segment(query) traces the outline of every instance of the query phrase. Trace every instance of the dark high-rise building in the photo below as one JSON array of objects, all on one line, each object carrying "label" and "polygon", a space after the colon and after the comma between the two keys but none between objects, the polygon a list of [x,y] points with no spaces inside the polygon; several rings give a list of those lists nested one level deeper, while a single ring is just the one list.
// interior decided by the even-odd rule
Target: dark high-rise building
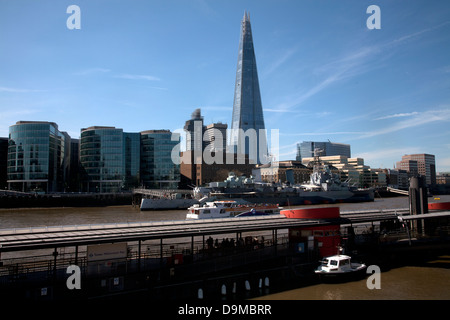
[{"label": "dark high-rise building", "polygon": [[257,163],[267,163],[267,143],[261,99],[255,55],[249,14],[245,13],[242,21],[237,66],[232,119],[230,139],[230,144],[234,152],[246,154]]}]

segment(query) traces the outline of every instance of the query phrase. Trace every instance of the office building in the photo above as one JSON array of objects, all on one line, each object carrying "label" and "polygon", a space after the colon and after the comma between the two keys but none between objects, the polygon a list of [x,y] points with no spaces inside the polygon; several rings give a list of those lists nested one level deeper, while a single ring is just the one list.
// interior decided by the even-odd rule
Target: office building
[{"label": "office building", "polygon": [[67,174],[70,163],[70,137],[67,133],[59,131],[57,124],[52,122],[26,121],[19,121],[14,125],[10,126],[9,131],[9,138],[7,170],[7,177],[8,189],[27,192],[59,192],[64,191]]},{"label": "office building", "polygon": [[[141,176],[140,175],[141,185],[147,188],[164,189],[177,189],[180,181],[180,165],[172,161],[172,151],[180,141],[180,135],[167,130],[148,130],[140,133],[141,145],[141,160],[140,164]],[[179,158],[179,154],[175,156]]]},{"label": "office building", "polygon": [[411,154],[402,156],[402,160],[397,163],[397,168],[402,169],[414,174],[422,175],[426,177],[426,183],[428,186],[436,184],[436,173],[435,156],[430,154]]},{"label": "office building", "polygon": [[128,190],[139,185],[140,155],[140,133],[128,133],[119,128],[111,127],[94,126],[81,130],[80,153],[80,164],[83,174],[83,191],[104,193],[113,192],[119,192],[124,190]]},{"label": "office building", "polygon": [[83,181],[85,191],[105,193],[108,192],[117,192],[121,191],[125,182],[124,153],[124,137],[123,130],[112,127],[93,126],[88,128],[81,129],[80,154],[80,164],[85,174]]},{"label": "office building", "polygon": [[226,180],[230,172],[234,172],[236,176],[250,176],[255,165],[250,163],[247,155],[240,155],[221,152],[211,152],[211,158],[217,160],[207,164],[201,156],[195,157],[194,152],[192,151],[185,151],[181,153],[181,159],[193,159],[196,161],[190,162],[181,162],[180,166],[181,178],[181,188],[185,189],[193,185],[200,186],[212,182],[217,182]]},{"label": "office building", "polygon": [[317,149],[321,150],[320,156],[340,156],[338,155],[344,156],[351,159],[351,152],[350,145],[348,144],[329,142],[321,142],[305,141],[297,144],[297,153],[296,160],[301,161],[305,158],[314,157],[314,150]]},{"label": "office building", "polygon": [[203,120],[200,109],[196,109],[191,115],[191,119],[186,121],[184,128],[186,135],[186,146],[185,151],[181,153],[180,177],[182,188],[187,188],[193,185],[200,185],[211,182],[222,181],[227,178],[229,172],[233,172],[237,175],[250,175],[255,165],[250,163],[248,155],[228,152],[226,141],[227,137],[227,124],[217,123],[213,123],[205,126]]},{"label": "office building", "polygon": [[231,147],[235,153],[243,153],[249,156],[254,163],[267,163],[267,139],[265,129],[262,105],[259,85],[250,19],[249,14],[245,13],[241,24],[241,28],[237,66],[233,108],[230,138],[230,143]]},{"label": "office building", "polygon": [[203,120],[203,116],[201,116],[201,109],[195,109],[191,116],[191,119],[186,121],[184,128],[186,135],[186,151],[203,151],[203,135],[204,129]]},{"label": "office building", "polygon": [[114,127],[94,127],[81,130],[80,157],[80,164],[84,173],[83,184],[84,190],[91,192],[116,192],[128,190],[140,186],[150,188],[177,189],[180,178],[179,165],[174,163],[171,157],[172,151],[179,142],[179,134],[175,134],[176,138],[172,142],[172,133],[168,130],[149,130],[138,133],[130,133]]},{"label": "office building", "polygon": [[8,149],[8,138],[1,138],[0,136],[0,190],[3,190],[7,188],[7,169]]},{"label": "office building", "polygon": [[270,164],[260,165],[255,168],[252,172],[254,176],[264,182],[275,183],[283,183],[288,182],[292,184],[302,184],[310,180],[310,176],[312,172],[312,168],[307,167],[298,161],[287,160],[285,161],[278,161]]},{"label": "office building", "polygon": [[406,170],[400,169],[383,169],[386,174],[386,179],[387,179],[386,183],[388,187],[392,187],[392,188],[408,190],[409,186],[409,178],[408,173]]},{"label": "office building", "polygon": [[227,145],[227,124],[223,124],[219,122],[220,123],[215,123],[207,125],[204,129],[203,140],[204,147],[204,151],[209,152],[225,152]]},{"label": "office building", "polygon": [[71,139],[70,148],[70,164],[69,171],[67,179],[67,191],[72,192],[77,192],[81,190],[82,183],[82,179],[80,163],[80,139]]}]

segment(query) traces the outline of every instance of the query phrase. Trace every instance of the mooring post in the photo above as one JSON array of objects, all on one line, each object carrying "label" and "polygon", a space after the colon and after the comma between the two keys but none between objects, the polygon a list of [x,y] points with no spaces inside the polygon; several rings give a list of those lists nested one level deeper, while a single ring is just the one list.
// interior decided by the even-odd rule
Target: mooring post
[{"label": "mooring post", "polygon": [[54,258],[54,262],[53,273],[54,279],[56,279],[57,261],[58,252],[57,249],[55,246],[53,254]]},{"label": "mooring post", "polygon": [[139,240],[138,243],[138,271],[140,271],[141,267],[141,240]]},{"label": "mooring post", "polygon": [[163,238],[160,238],[160,265],[164,264],[163,263]]},{"label": "mooring post", "polygon": [[76,245],[75,248],[75,265],[78,265],[78,245]]},{"label": "mooring post", "polygon": [[[409,196],[410,212],[411,215],[416,215],[421,214],[428,213],[428,201],[427,196],[428,192],[426,184],[426,180],[424,176],[416,176],[410,178]],[[423,234],[424,236],[424,219],[416,220],[412,222],[414,230]]]}]

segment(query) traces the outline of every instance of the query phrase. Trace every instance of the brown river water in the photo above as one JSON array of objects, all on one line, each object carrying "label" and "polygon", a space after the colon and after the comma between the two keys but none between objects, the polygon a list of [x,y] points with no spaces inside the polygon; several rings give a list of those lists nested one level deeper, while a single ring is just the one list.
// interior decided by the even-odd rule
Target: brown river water
[{"label": "brown river water", "polygon": [[[418,266],[402,266],[381,272],[380,279],[381,289],[368,289],[366,279],[341,283],[323,283],[306,286],[299,282],[297,288],[263,296],[257,299],[286,300],[417,300],[450,300],[450,251]],[[156,211],[142,211],[130,205],[126,206],[83,208],[45,208],[23,209],[0,209],[0,229],[63,225],[81,225],[126,222],[161,221],[166,220],[185,220],[186,210]],[[364,203],[329,205],[324,206],[339,206],[342,211],[377,209],[408,208],[408,197],[394,197],[392,198],[377,198],[374,202]],[[450,201],[450,195],[444,196],[435,196],[441,199],[429,198],[429,202],[440,201]]]}]

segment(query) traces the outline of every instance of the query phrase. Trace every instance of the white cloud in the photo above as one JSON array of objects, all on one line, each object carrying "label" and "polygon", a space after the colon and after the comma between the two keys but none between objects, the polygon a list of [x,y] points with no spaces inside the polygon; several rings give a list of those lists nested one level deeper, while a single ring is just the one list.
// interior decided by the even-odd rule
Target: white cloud
[{"label": "white cloud", "polygon": [[122,74],[114,76],[116,78],[128,79],[133,80],[139,80],[156,81],[160,81],[161,79],[157,77],[150,75],[145,75],[127,74]]},{"label": "white cloud", "polygon": [[266,112],[284,113],[291,113],[296,112],[296,111],[284,109],[278,109],[268,108],[264,108],[263,111]]},{"label": "white cloud", "polygon": [[0,92],[20,93],[24,93],[39,92],[43,92],[43,90],[30,89],[18,88],[4,87],[0,87]]},{"label": "white cloud", "polygon": [[375,120],[382,120],[386,119],[402,117],[406,117],[420,114],[417,112],[411,112],[409,113],[401,113],[389,115],[381,117],[374,119]]},{"label": "white cloud", "polygon": [[283,55],[277,59],[274,59],[273,63],[264,71],[264,75],[265,77],[271,74],[290,58],[297,50],[297,48],[293,48],[291,49],[285,50]]},{"label": "white cloud", "polygon": [[421,151],[419,147],[407,147],[403,148],[399,148],[383,149],[385,148],[370,151],[368,152],[364,152],[353,154],[353,157],[363,158],[364,160],[371,161],[382,161],[383,158],[390,158],[399,159],[396,161],[400,161],[402,156],[406,154],[411,154],[418,153]]},{"label": "white cloud", "polygon": [[337,131],[333,132],[312,132],[292,133],[280,133],[280,135],[287,136],[324,136],[343,135],[359,135],[364,133],[365,132],[351,131]]},{"label": "white cloud", "polygon": [[[313,71],[316,76],[322,76],[322,80],[308,90],[294,95],[289,99],[278,106],[279,109],[290,109],[301,104],[305,101],[337,82],[349,79],[356,76],[364,74],[372,70],[380,67],[385,59],[388,59],[391,54],[393,49],[402,45],[409,40],[418,38],[429,32],[443,27],[450,23],[450,21],[447,21],[442,24],[405,35],[396,39],[385,42],[375,46],[367,46],[361,47],[349,53],[329,62],[324,64]],[[289,57],[289,51],[285,56],[281,57],[278,62],[274,64],[274,68],[277,67]],[[377,60],[373,60],[376,56]]]},{"label": "white cloud", "polygon": [[74,75],[80,76],[84,76],[101,73],[107,73],[111,71],[110,69],[102,68],[88,68],[90,69],[85,69],[78,72],[75,72]]},{"label": "white cloud", "polygon": [[450,157],[446,158],[436,158],[436,166],[439,171],[447,172],[450,171]]},{"label": "white cloud", "polygon": [[427,124],[435,122],[450,122],[450,109],[442,109],[440,110],[431,110],[414,114],[411,118],[401,121],[395,123],[385,127],[375,130],[366,132],[359,136],[347,140],[354,140],[359,139],[370,138],[376,136],[390,133]]}]

